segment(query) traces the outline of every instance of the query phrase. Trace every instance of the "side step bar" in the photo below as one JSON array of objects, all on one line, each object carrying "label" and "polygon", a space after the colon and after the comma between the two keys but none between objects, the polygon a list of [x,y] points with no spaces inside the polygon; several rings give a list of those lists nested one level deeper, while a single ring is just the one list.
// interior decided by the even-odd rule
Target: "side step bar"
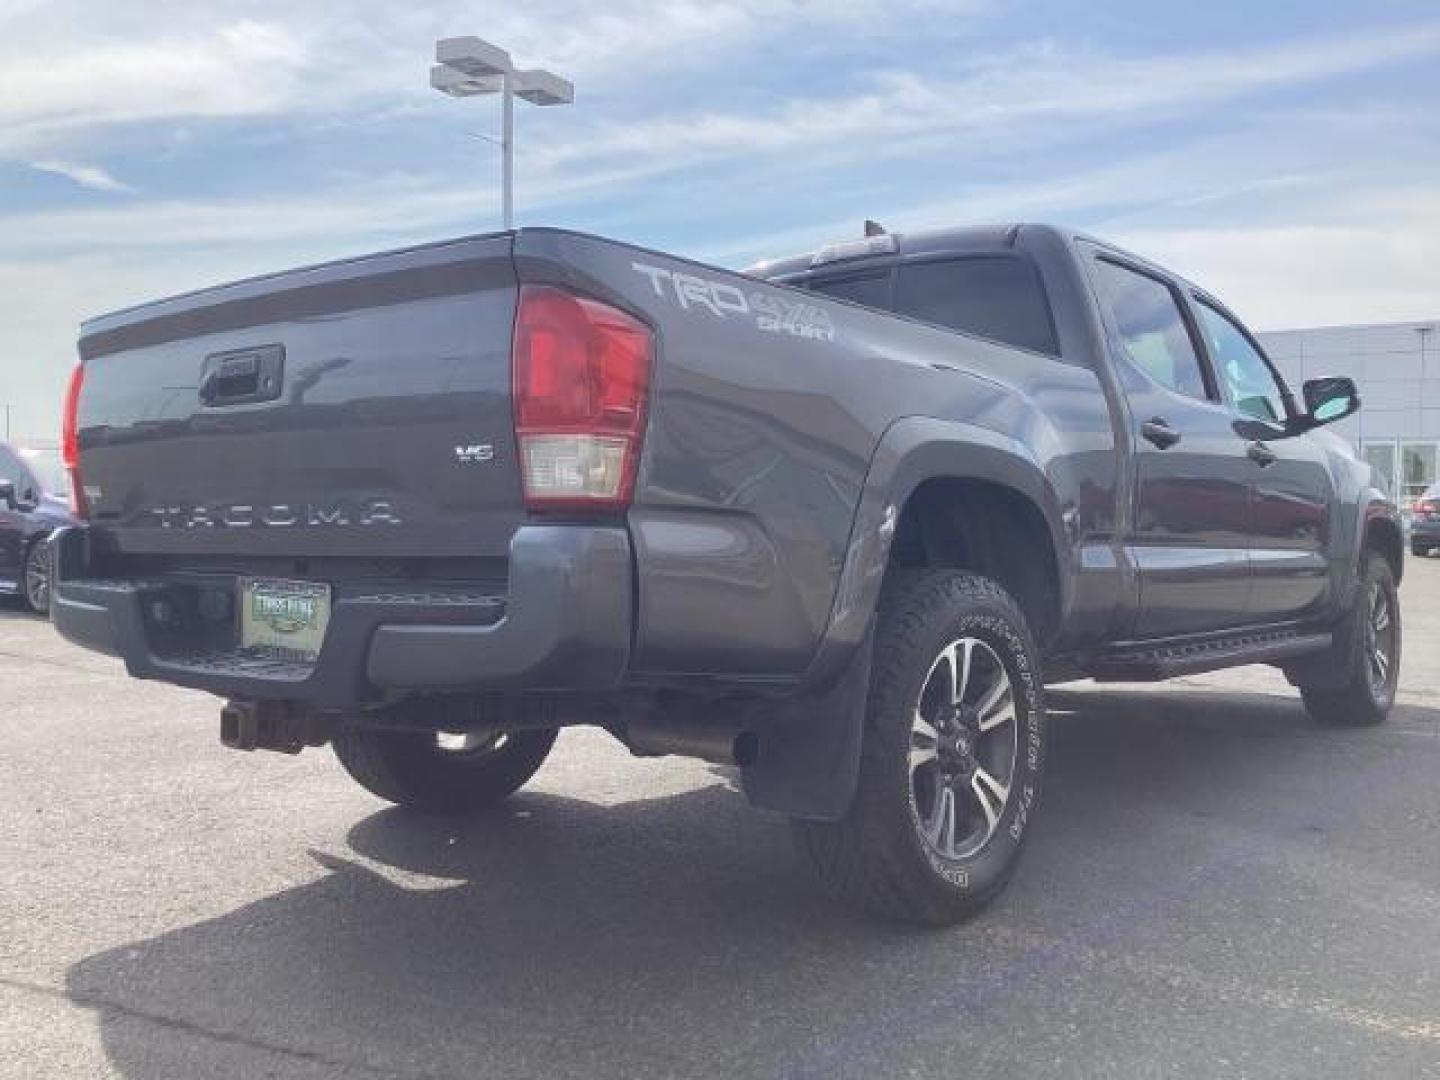
[{"label": "side step bar", "polygon": [[1097,681],[1152,681],[1251,664],[1266,664],[1323,651],[1332,645],[1332,635],[1328,632],[1303,633],[1292,630],[1273,630],[1228,635],[1197,640],[1176,640],[1123,645],[1093,657],[1085,667],[1088,675]]}]

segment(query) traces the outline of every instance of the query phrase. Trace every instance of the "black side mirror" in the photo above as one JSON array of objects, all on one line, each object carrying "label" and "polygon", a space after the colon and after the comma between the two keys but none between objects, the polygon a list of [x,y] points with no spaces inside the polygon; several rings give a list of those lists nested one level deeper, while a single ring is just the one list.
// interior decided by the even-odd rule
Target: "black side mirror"
[{"label": "black side mirror", "polygon": [[15,487],[13,482],[6,480],[0,480],[0,504],[11,510],[17,510],[17,505]]},{"label": "black side mirror", "polygon": [[1300,419],[1306,430],[1342,419],[1358,411],[1361,404],[1357,389],[1353,380],[1347,377],[1327,377],[1305,381],[1303,385],[1303,394],[1306,411]]}]

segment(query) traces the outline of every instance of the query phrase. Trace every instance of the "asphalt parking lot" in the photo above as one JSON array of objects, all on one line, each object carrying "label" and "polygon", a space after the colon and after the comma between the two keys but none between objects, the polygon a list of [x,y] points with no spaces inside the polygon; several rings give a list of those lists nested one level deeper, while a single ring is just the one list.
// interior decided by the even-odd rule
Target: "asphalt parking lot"
[{"label": "asphalt parking lot", "polygon": [[636,761],[601,734],[571,731],[531,786],[496,815],[459,824],[408,817],[375,801],[346,779],[326,750],[291,758],[228,752],[217,743],[217,703],[206,696],[127,680],[116,663],[69,648],[41,621],[0,608],[0,1077],[471,1077],[1440,1076],[1440,560],[1410,559],[1402,596],[1406,633],[1400,704],[1387,727],[1360,731],[1315,728],[1278,674],[1263,669],[1193,679],[1168,687],[1056,690],[1048,789],[1024,864],[1008,893],[979,921],[937,934],[875,924],[819,900],[790,854],[785,821],[750,810],[722,774],[700,763]]}]

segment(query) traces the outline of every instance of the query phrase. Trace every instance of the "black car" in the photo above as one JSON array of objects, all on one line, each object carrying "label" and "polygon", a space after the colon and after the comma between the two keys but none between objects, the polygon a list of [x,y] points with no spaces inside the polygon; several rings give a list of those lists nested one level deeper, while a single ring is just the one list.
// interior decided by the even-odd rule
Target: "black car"
[{"label": "black car", "polygon": [[1440,482],[1431,485],[1414,504],[1410,538],[1412,553],[1417,556],[1424,556],[1435,550],[1440,548]]},{"label": "black car", "polygon": [[75,522],[65,501],[47,492],[35,473],[13,449],[0,442],[0,596],[17,594],[32,611],[45,614],[49,606],[49,558],[48,537],[57,527]]}]

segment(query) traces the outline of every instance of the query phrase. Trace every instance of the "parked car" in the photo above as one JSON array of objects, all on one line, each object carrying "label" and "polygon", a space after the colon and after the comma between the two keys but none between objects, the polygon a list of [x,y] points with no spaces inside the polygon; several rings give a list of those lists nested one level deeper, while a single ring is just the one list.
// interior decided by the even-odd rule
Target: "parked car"
[{"label": "parked car", "polygon": [[42,614],[48,612],[50,595],[48,538],[56,528],[75,521],[63,499],[48,493],[36,473],[12,447],[0,442],[0,595],[18,596],[32,611]]},{"label": "parked car", "polygon": [[1360,407],[1350,379],[1311,379],[1296,398],[1245,326],[1209,292],[1133,254],[1069,230],[1027,225],[865,238],[739,274],[576,232],[536,229],[470,238],[258,278],[104,316],[85,324],[66,411],[65,455],[89,522],[57,535],[54,623],[70,641],[123,657],[131,674],[217,693],[226,745],[292,751],[329,742],[352,777],[384,799],[429,811],[474,811],[508,796],[536,773],[563,725],[600,724],[638,754],[680,753],[735,764],[750,801],[793,817],[802,854],[831,891],[881,913],[942,924],[979,910],[1009,879],[1040,802],[1047,743],[1043,684],[1066,679],[1153,680],[1255,662],[1281,667],[1319,721],[1378,724],[1393,704],[1400,654],[1401,519],[1370,468],[1324,426]]},{"label": "parked car", "polygon": [[1432,485],[1415,501],[1412,510],[1410,537],[1411,552],[1417,556],[1425,556],[1440,547],[1440,482]]}]

